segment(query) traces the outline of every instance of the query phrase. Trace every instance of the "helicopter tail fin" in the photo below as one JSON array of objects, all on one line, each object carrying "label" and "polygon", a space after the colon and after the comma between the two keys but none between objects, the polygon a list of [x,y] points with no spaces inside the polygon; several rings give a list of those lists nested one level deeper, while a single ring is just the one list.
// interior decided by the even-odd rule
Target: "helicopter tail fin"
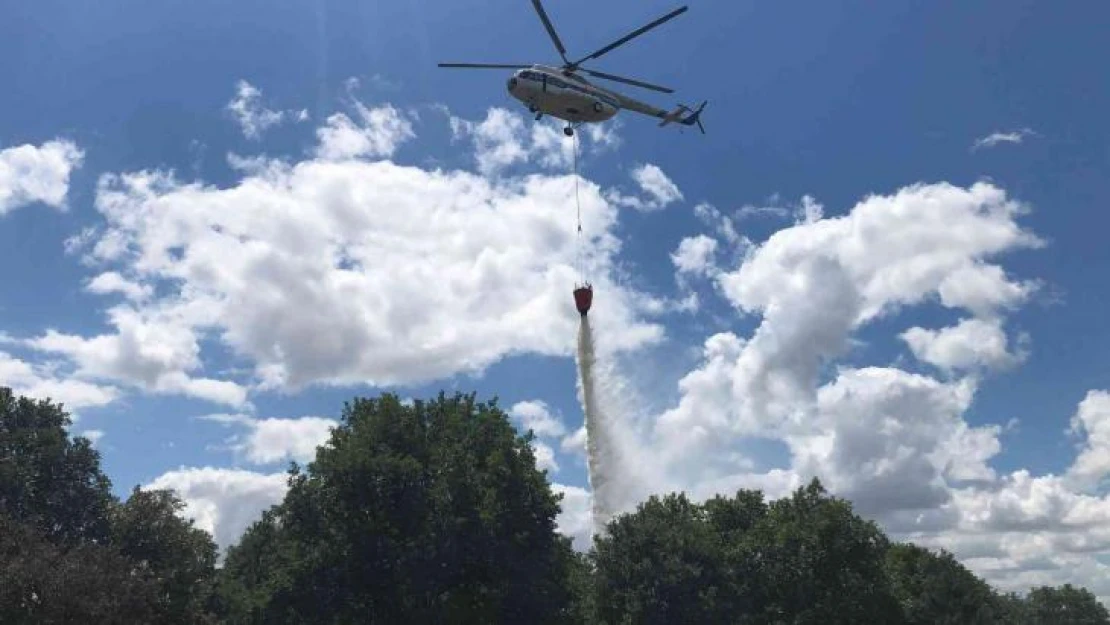
[{"label": "helicopter tail fin", "polygon": [[707,100],[701,102],[701,104],[688,116],[679,122],[685,125],[692,125],[696,123],[702,134],[705,134],[705,130],[700,119],[700,116],[707,103]]},{"label": "helicopter tail fin", "polygon": [[[686,105],[680,104],[672,111],[666,114],[659,126],[661,127],[673,122],[689,126],[696,124],[703,135],[705,132],[704,127],[701,122],[700,117],[701,112],[705,107],[708,101],[703,101],[696,109],[692,109]],[[680,116],[688,111],[691,114],[684,118]]]}]

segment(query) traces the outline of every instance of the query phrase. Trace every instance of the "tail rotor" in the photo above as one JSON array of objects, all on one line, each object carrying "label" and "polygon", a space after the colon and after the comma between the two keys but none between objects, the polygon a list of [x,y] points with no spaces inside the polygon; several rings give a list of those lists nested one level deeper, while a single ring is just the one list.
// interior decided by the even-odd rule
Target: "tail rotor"
[{"label": "tail rotor", "polygon": [[693,125],[695,122],[702,134],[705,134],[705,130],[700,118],[701,113],[707,104],[707,100],[705,100],[687,117],[679,122],[685,125]]}]

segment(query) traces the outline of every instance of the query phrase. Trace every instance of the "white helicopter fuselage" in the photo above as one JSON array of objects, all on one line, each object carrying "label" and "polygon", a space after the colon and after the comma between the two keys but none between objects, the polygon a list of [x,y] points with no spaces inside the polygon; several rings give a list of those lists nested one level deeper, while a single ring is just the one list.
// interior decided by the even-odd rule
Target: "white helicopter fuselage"
[{"label": "white helicopter fuselage", "polygon": [[605,121],[615,116],[622,107],[621,96],[596,86],[576,75],[566,75],[557,69],[535,64],[532,68],[518,70],[507,82],[508,91],[513,97],[527,105],[531,112],[544,114],[573,123]]}]

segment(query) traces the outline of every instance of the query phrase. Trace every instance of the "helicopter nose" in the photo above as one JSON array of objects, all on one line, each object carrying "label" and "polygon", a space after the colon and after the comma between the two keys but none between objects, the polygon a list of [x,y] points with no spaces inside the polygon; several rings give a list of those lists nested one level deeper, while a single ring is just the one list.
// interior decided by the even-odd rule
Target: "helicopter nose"
[{"label": "helicopter nose", "polygon": [[510,93],[514,93],[518,82],[517,78],[515,76],[509,78],[507,82],[507,88]]}]

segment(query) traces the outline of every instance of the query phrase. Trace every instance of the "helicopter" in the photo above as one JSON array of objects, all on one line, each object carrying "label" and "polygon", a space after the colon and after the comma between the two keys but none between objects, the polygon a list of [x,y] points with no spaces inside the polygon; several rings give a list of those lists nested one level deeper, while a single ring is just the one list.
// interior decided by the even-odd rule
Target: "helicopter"
[{"label": "helicopter", "polygon": [[577,61],[570,61],[564,46],[539,0],[532,0],[533,5],[564,63],[561,67],[536,64],[438,63],[440,68],[517,69],[507,81],[507,89],[511,96],[523,103],[538,122],[545,114],[567,122],[563,133],[572,137],[575,129],[586,123],[604,122],[624,109],[660,119],[659,127],[674,123],[689,126],[696,124],[701,132],[705,133],[700,117],[707,101],[694,108],[680,104],[672,111],[661,109],[610,89],[604,88],[587,80],[579,73],[666,93],[674,93],[670,88],[581,67],[582,62],[597,58],[686,11],[688,7],[682,6]]}]

